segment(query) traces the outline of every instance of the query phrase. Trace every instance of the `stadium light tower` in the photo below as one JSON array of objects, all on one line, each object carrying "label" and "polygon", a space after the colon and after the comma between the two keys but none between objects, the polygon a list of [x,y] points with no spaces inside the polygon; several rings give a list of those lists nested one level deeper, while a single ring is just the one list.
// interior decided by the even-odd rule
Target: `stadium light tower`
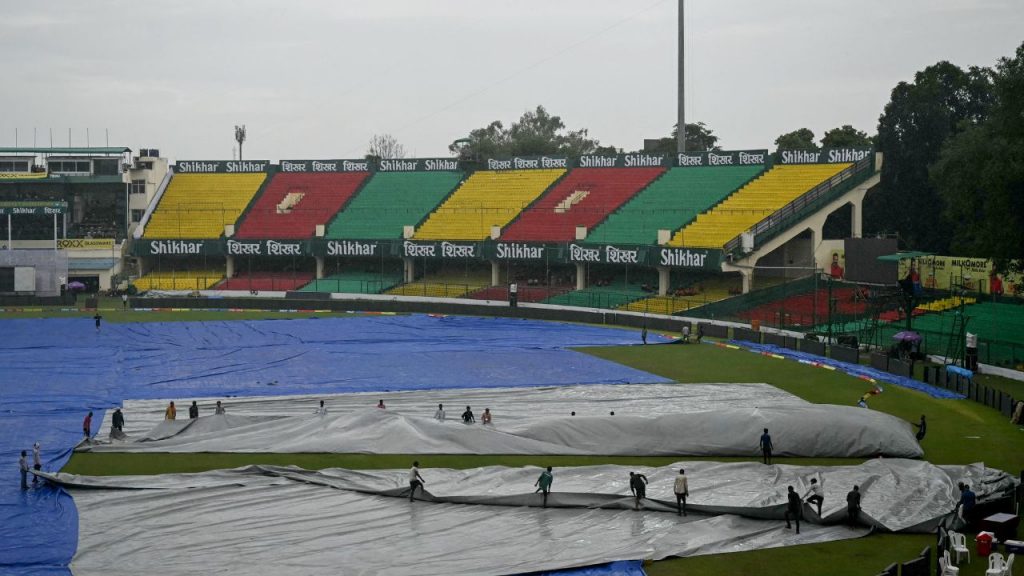
[{"label": "stadium light tower", "polygon": [[242,148],[243,144],[246,139],[246,129],[245,125],[235,125],[235,139],[238,144],[238,160],[242,160]]},{"label": "stadium light tower", "polygon": [[680,154],[685,151],[685,117],[684,94],[685,81],[684,68],[684,4],[685,0],[678,0],[678,7],[678,88],[677,103],[678,107],[677,114],[677,150]]}]

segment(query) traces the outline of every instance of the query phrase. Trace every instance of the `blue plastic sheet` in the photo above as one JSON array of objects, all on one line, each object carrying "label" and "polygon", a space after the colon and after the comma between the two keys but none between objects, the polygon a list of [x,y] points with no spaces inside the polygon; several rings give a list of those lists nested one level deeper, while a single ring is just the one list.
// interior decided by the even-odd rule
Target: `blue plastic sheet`
[{"label": "blue plastic sheet", "polygon": [[642,562],[638,560],[628,560],[592,566],[549,572],[542,572],[532,573],[528,576],[641,576],[647,576],[642,567]]},{"label": "blue plastic sheet", "polygon": [[[527,320],[417,315],[249,321],[104,324],[97,332],[91,318],[0,320],[0,456],[8,473],[0,484],[0,574],[67,574],[67,566],[76,549],[78,518],[70,496],[49,486],[20,491],[17,466],[19,452],[41,442],[45,470],[59,470],[82,437],[82,420],[89,410],[95,411],[92,433],[96,433],[104,411],[127,398],[187,398],[191,396],[269,395],[448,388],[545,386],[549,385],[666,382],[664,378],[573,351],[569,347],[638,344],[640,339],[636,331]],[[668,341],[653,334],[648,341]]]},{"label": "blue plastic sheet", "polygon": [[831,366],[853,376],[862,376],[906,388],[923,392],[935,398],[944,399],[964,399],[963,395],[910,378],[900,376],[879,370],[869,366],[853,364],[769,344],[760,344],[744,341],[730,341],[731,344],[756,352],[772,353],[793,359],[817,362],[823,365]]}]

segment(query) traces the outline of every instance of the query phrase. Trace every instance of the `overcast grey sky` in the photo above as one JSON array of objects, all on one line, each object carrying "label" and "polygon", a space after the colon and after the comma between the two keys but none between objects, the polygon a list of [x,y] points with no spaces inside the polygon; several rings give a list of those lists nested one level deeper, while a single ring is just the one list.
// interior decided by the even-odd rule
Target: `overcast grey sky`
[{"label": "overcast grey sky", "polygon": [[[4,81],[0,96],[0,146],[13,146],[17,127],[20,145],[31,145],[35,127],[39,145],[48,145],[51,127],[56,145],[81,144],[89,127],[92,145],[102,145],[108,128],[112,145],[161,148],[164,155],[179,159],[224,159],[232,157],[234,124],[248,125],[247,159],[360,157],[374,133],[392,133],[414,157],[447,155],[447,144],[496,119],[509,123],[540,103],[573,128],[586,127],[600,142],[629,150],[641,147],[642,139],[666,135],[676,120],[676,0],[272,0],[245,1],[181,0],[162,2],[49,0],[9,6],[0,22],[0,59]],[[780,133],[807,126],[820,138],[823,131],[846,122],[872,134],[893,86],[923,67],[944,59],[961,66],[992,65],[1024,41],[1024,3],[1020,0],[687,0],[687,118],[707,122],[727,149],[770,147]]]}]

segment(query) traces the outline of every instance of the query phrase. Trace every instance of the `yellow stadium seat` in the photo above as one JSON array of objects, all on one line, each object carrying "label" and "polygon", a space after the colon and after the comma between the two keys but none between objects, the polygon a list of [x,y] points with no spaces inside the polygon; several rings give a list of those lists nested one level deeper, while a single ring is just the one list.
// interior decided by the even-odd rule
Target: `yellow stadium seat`
[{"label": "yellow stadium seat", "polygon": [[439,207],[434,211],[418,229],[413,238],[417,240],[481,240],[489,238],[492,226],[505,226],[561,176],[565,173],[564,169],[480,171],[473,174]]},{"label": "yellow stadium seat", "polygon": [[186,271],[158,271],[150,272],[132,283],[139,291],[156,290],[203,290],[212,288],[224,278],[224,270],[190,270]]},{"label": "yellow stadium seat", "polygon": [[719,248],[731,240],[820,183],[834,176],[851,165],[847,163],[833,164],[781,165],[773,168],[731,195],[709,211],[697,216],[696,220],[675,234],[668,244],[676,246]]},{"label": "yellow stadium seat", "polygon": [[145,238],[215,239],[222,235],[225,225],[234,224],[262,185],[266,175],[262,173],[248,174],[178,174],[174,176],[145,228]]}]

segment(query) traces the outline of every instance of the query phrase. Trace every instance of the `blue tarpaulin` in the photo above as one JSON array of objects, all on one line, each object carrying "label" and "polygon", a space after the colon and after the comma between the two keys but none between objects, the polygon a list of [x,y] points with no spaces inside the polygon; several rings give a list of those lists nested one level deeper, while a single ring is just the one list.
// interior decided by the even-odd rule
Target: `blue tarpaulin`
[{"label": "blue tarpaulin", "polygon": [[104,411],[125,399],[166,398],[186,400],[191,396],[269,395],[425,389],[666,382],[664,378],[573,351],[569,347],[639,344],[637,331],[528,320],[415,315],[281,320],[104,324],[98,332],[90,318],[0,320],[0,456],[8,472],[0,486],[0,574],[68,574],[66,566],[76,550],[78,522],[73,502],[64,492],[47,487],[20,491],[16,466],[20,451],[41,442],[45,470],[59,470],[82,437],[82,420],[89,410],[95,411],[92,433],[96,433]]},{"label": "blue tarpaulin", "polygon": [[882,371],[869,366],[849,363],[769,344],[761,344],[745,341],[730,341],[731,344],[753,351],[763,353],[771,353],[797,360],[810,361],[833,367],[853,376],[862,376],[906,388],[923,392],[935,398],[946,399],[964,399],[963,395],[913,379]]},{"label": "blue tarpaulin", "polygon": [[544,572],[532,573],[528,576],[643,576],[647,576],[642,567],[642,562],[638,560],[629,560],[572,569],[563,570],[552,572]]}]

